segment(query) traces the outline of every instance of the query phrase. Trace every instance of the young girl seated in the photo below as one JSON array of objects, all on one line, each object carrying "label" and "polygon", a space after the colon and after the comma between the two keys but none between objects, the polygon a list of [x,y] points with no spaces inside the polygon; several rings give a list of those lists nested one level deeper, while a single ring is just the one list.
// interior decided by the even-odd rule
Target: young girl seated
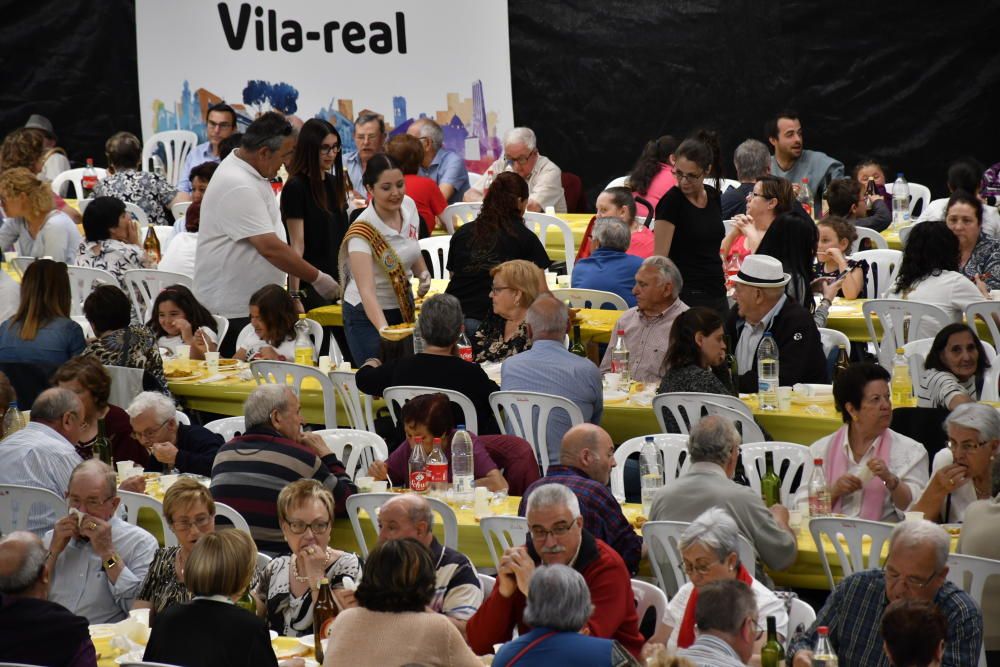
[{"label": "young girl seated", "polygon": [[293,300],[285,289],[274,283],[263,287],[251,296],[249,307],[251,322],[238,336],[234,358],[245,361],[262,360],[295,361],[295,325],[298,319]]},{"label": "young girl seated", "polygon": [[157,343],[160,348],[168,351],[170,356],[176,356],[176,348],[183,344],[190,346],[190,358],[200,360],[205,358],[205,352],[218,350],[217,322],[207,309],[199,303],[187,287],[179,284],[170,286],[159,293],[154,301],[151,320],[146,325],[158,338]]},{"label": "young girl seated", "polygon": [[817,222],[819,235],[817,250],[816,278],[843,279],[839,296],[849,299],[867,298],[866,287],[868,264],[866,260],[852,260],[847,255],[848,249],[858,236],[854,224],[843,218],[835,216],[828,216]]}]

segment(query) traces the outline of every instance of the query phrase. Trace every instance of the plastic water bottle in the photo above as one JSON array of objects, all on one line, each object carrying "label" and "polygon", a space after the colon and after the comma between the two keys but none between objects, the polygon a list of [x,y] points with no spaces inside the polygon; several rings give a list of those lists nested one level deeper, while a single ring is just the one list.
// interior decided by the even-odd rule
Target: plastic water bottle
[{"label": "plastic water bottle", "polygon": [[910,193],[908,184],[902,172],[898,172],[897,177],[893,185],[892,195],[893,209],[893,227],[898,228],[909,223],[910,219],[909,205],[910,199]]},{"label": "plastic water bottle", "polygon": [[433,446],[431,451],[427,458],[426,463],[429,480],[429,488],[431,496],[439,498],[443,497],[447,489],[448,467],[448,460],[443,451],[440,438],[436,437],[433,440]]},{"label": "plastic water bottle", "polygon": [[640,454],[640,466],[641,498],[643,515],[647,517],[650,515],[652,501],[663,484],[663,479],[659,462],[658,455],[653,436],[646,436]]},{"label": "plastic water bottle", "polygon": [[771,332],[765,332],[757,350],[758,389],[759,407],[763,410],[778,410],[779,365],[779,350]]},{"label": "plastic water bottle", "polygon": [[16,400],[12,400],[9,405],[3,417],[3,430],[2,437],[7,437],[26,426],[26,421],[23,414],[20,411]]},{"label": "plastic water bottle", "polygon": [[471,436],[465,429],[465,425],[459,425],[452,437],[451,449],[452,483],[456,501],[461,506],[471,506],[474,498],[474,485],[475,479],[474,474],[473,445]]},{"label": "plastic water bottle", "polygon": [[415,318],[413,334],[412,335],[413,348],[414,354],[418,354],[424,352],[424,341],[420,329],[420,319],[418,314]]},{"label": "plastic water bottle", "polygon": [[314,350],[312,342],[309,336],[309,329],[308,324],[304,319],[300,319],[295,325],[296,334],[294,347],[295,363],[307,366],[314,366],[314,361],[313,356]]},{"label": "plastic water bottle", "polygon": [[630,382],[629,373],[629,353],[624,340],[624,329],[619,329],[617,332],[617,340],[612,352],[611,363],[611,372],[620,374],[620,388],[627,388]]},{"label": "plastic water bottle", "polygon": [[422,436],[416,436],[411,447],[411,455],[408,462],[409,487],[412,492],[421,493],[426,493],[428,489],[429,477],[426,468],[426,458],[423,449]]},{"label": "plastic water bottle", "polygon": [[798,190],[797,199],[800,204],[805,211],[811,218],[815,218],[814,213],[814,201],[809,184],[809,179],[804,177]]},{"label": "plastic water bottle", "polygon": [[831,498],[824,471],[822,466],[823,462],[823,458],[815,458],[813,471],[809,481],[808,494],[809,514],[811,518],[827,516],[831,514]]},{"label": "plastic water bottle", "polygon": [[905,356],[903,348],[897,348],[893,361],[891,380],[892,404],[896,407],[900,407],[911,406],[913,401],[912,388],[912,383],[910,374],[908,361]]},{"label": "plastic water bottle", "polygon": [[471,363],[473,360],[473,353],[472,346],[463,328],[457,342],[457,346],[460,358]]},{"label": "plastic water bottle", "polygon": [[492,169],[489,169],[487,172],[486,179],[484,185],[483,191],[484,197],[489,190],[493,183],[494,179],[494,173]]},{"label": "plastic water bottle", "polygon": [[817,628],[818,638],[817,645],[813,655],[812,662],[812,667],[838,667],[838,657],[831,644],[828,635],[828,626],[821,626]]}]

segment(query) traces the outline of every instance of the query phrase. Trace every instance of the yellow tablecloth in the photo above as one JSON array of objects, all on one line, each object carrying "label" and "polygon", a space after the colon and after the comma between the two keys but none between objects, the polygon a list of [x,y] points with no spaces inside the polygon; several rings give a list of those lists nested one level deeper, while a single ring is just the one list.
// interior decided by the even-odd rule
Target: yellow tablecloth
[{"label": "yellow tablecloth", "polygon": [[890,249],[900,250],[904,249],[900,240],[898,231],[890,228],[879,233],[887,242]]}]

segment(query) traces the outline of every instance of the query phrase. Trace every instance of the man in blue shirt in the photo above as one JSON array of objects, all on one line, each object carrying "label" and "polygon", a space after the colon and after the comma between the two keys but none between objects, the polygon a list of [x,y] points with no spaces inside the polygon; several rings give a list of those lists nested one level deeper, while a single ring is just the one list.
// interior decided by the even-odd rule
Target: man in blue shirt
[{"label": "man in blue shirt", "polygon": [[636,299],[633,293],[635,282],[635,275],[641,266],[644,259],[626,253],[631,241],[631,233],[627,224],[617,217],[606,217],[595,220],[592,236],[592,250],[591,255],[578,261],[574,266],[572,276],[572,288],[601,290],[615,293],[623,298],[629,307],[636,306]]},{"label": "man in blue shirt", "polygon": [[436,182],[443,195],[449,204],[461,202],[464,194],[470,187],[468,172],[463,158],[453,151],[443,148],[443,133],[441,127],[430,118],[421,118],[413,121],[406,133],[419,139],[424,150],[424,159],[418,174],[430,178]]},{"label": "man in blue shirt", "polygon": [[[580,408],[585,422],[600,424],[603,408],[603,391],[600,371],[592,362],[569,352],[565,346],[565,336],[568,330],[569,316],[566,306],[549,293],[538,296],[527,312],[525,320],[532,348],[504,360],[501,370],[501,391],[526,391],[560,395],[570,400]],[[561,443],[564,435],[573,425],[565,410],[557,409],[550,412],[544,438],[548,461],[542,461],[544,468],[560,460]]]},{"label": "man in blue shirt", "polygon": [[354,124],[354,138],[356,149],[344,154],[344,168],[348,173],[356,197],[363,199],[367,196],[363,181],[363,174],[370,158],[377,153],[382,152],[386,137],[385,123],[382,115],[366,110],[360,113]]},{"label": "man in blue shirt", "polygon": [[190,173],[193,168],[205,162],[220,162],[218,146],[225,139],[232,135],[237,125],[237,116],[235,110],[229,105],[225,103],[220,103],[210,106],[206,115],[206,132],[208,141],[196,146],[188,155],[178,181],[177,190],[188,193],[192,193],[192,184],[190,180]]}]

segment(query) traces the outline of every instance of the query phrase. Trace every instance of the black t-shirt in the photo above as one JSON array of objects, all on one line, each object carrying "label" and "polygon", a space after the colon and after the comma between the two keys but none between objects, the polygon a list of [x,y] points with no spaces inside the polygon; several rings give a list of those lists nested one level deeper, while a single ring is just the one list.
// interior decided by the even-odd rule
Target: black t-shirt
[{"label": "black t-shirt", "polygon": [[329,211],[324,211],[313,196],[308,178],[300,173],[291,177],[281,191],[281,213],[283,222],[293,218],[303,219],[304,250],[303,258],[318,269],[339,280],[339,273],[337,264],[340,247],[348,227],[346,210],[337,209],[335,188],[331,176],[323,179]]},{"label": "black t-shirt", "polygon": [[476,239],[474,235],[475,221],[464,225],[457,230],[451,241],[447,269],[453,273],[446,291],[460,300],[465,318],[483,320],[492,308],[489,292],[492,286],[491,269],[506,261],[520,259],[531,261],[541,268],[546,269],[551,262],[539,238],[519,220],[513,226],[515,232],[513,236],[501,231],[496,237],[488,239]]},{"label": "black t-shirt", "polygon": [[675,226],[669,254],[669,258],[676,264],[685,282],[680,298],[693,291],[712,298],[725,298],[724,276],[720,253],[720,247],[725,235],[718,190],[706,184],[705,189],[708,196],[708,204],[703,208],[698,208],[689,201],[677,186],[670,189],[659,201],[656,208],[655,219],[668,221]]}]

